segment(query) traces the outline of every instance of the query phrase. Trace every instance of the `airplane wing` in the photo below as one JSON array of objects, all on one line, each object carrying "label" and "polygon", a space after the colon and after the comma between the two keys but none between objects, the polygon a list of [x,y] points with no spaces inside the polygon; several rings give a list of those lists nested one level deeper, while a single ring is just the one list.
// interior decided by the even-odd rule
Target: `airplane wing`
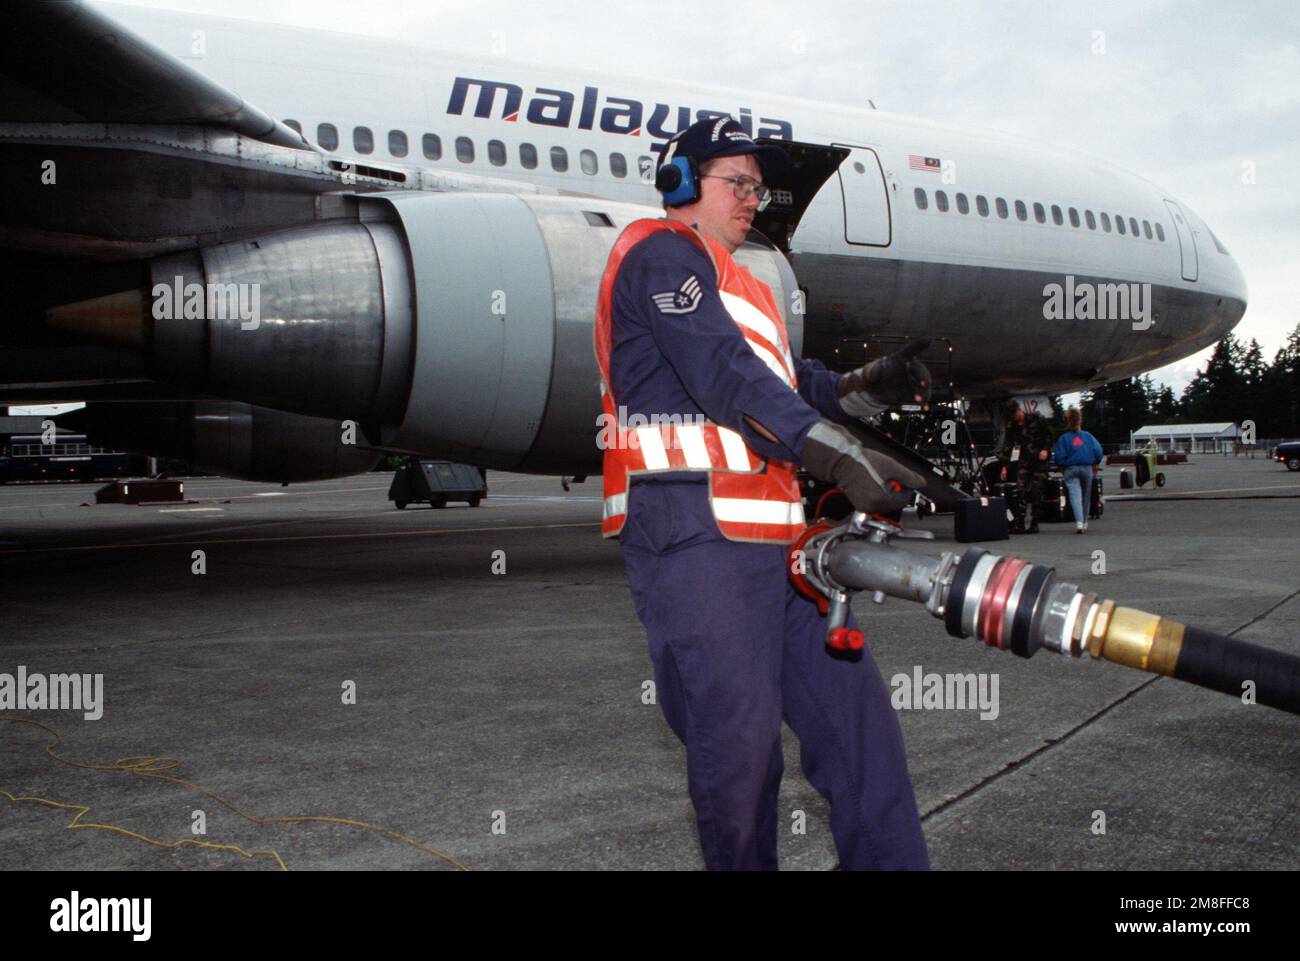
[{"label": "airplane wing", "polygon": [[0,122],[74,122],[196,124],[216,126],[265,143],[310,150],[304,137],[171,55],[78,0],[11,0],[6,9],[6,29],[0,36]]}]

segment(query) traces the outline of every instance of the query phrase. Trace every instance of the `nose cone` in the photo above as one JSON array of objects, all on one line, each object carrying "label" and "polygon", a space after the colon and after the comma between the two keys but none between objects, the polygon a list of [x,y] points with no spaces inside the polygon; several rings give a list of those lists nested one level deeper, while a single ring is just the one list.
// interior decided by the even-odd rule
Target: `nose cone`
[{"label": "nose cone", "polygon": [[1227,254],[1218,254],[1213,277],[1214,281],[1214,291],[1220,295],[1215,304],[1214,317],[1219,339],[1234,329],[1243,317],[1248,305],[1248,289],[1246,280],[1240,267],[1234,258]]},{"label": "nose cone", "polygon": [[1234,257],[1228,256],[1226,259],[1225,278],[1224,286],[1230,299],[1239,305],[1237,320],[1244,314],[1248,303],[1248,286],[1244,274]]},{"label": "nose cone", "polygon": [[1201,271],[1199,283],[1204,293],[1215,297],[1211,305],[1213,326],[1216,330],[1216,340],[1231,332],[1244,316],[1248,302],[1248,286],[1242,269],[1203,217],[1184,205],[1184,211],[1190,215]]}]

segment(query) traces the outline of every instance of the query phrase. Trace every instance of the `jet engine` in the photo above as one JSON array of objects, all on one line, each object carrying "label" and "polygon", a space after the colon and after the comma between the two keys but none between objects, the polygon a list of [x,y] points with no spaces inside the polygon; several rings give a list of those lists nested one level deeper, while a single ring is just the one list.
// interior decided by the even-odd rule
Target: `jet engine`
[{"label": "jet engine", "polygon": [[[374,448],[445,458],[491,468],[550,474],[598,473],[599,379],[591,343],[597,289],[611,246],[623,227],[635,219],[662,215],[655,208],[570,196],[401,192],[357,196],[354,217],[165,256],[149,261],[147,287],[53,308],[47,318],[56,327],[139,347],[153,377],[207,395],[334,422],[356,421]],[[780,252],[756,235],[735,256],[769,286],[784,311],[796,357],[803,337],[795,277]]]}]

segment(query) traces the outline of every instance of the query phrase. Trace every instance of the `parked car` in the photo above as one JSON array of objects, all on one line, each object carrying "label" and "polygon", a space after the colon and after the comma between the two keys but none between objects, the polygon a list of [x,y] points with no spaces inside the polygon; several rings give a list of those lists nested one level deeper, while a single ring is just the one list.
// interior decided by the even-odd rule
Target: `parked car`
[{"label": "parked car", "polygon": [[1273,458],[1286,465],[1289,470],[1295,471],[1300,470],[1300,441],[1281,443],[1273,449]]}]

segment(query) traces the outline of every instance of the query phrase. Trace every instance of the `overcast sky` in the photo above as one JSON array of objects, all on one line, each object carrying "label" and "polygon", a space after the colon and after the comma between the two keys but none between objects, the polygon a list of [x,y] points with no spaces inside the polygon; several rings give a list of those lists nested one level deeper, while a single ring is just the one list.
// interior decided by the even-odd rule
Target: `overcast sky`
[{"label": "overcast sky", "polygon": [[[1087,151],[1143,175],[1184,200],[1207,221],[1241,266],[1249,286],[1249,308],[1235,332],[1244,342],[1257,337],[1269,362],[1300,315],[1294,308],[1300,274],[1300,189],[1297,168],[1300,133],[1300,5],[1293,0],[1182,2],[1178,0],[1099,0],[1090,4],[956,0],[917,2],[841,2],[649,3],[388,0],[377,5],[343,0],[136,0],[136,4],[387,37],[440,50],[729,86],[860,105],[870,98],[880,109],[1004,130]],[[1204,352],[1151,375],[1180,391],[1204,359]]]}]

